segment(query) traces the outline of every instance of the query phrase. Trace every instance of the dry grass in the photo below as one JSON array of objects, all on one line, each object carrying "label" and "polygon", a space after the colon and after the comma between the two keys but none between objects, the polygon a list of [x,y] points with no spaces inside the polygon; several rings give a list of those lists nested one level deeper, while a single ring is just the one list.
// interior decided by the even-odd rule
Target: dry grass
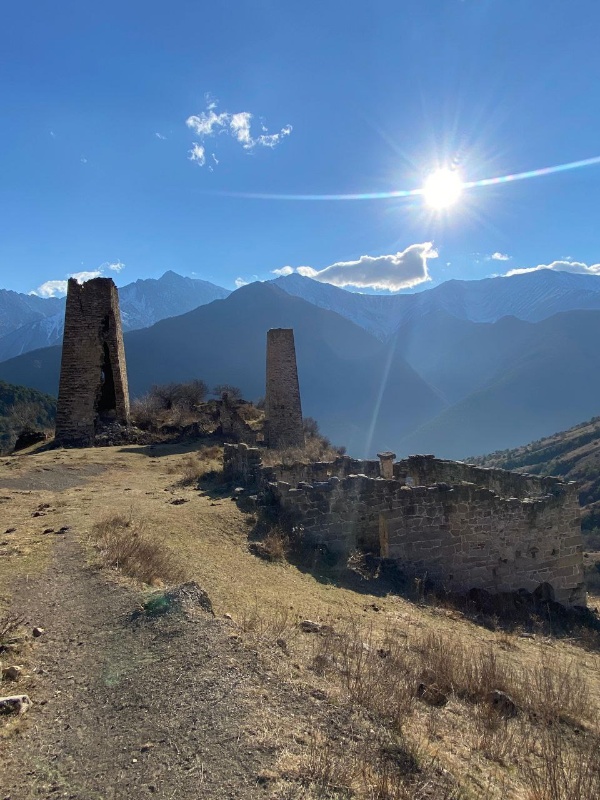
[{"label": "dry grass", "polygon": [[148,532],[143,521],[117,514],[107,517],[93,526],[91,534],[104,565],[120,570],[123,574],[147,584],[156,585],[162,582],[175,583],[185,581],[188,576],[178,557],[155,537]]},{"label": "dry grass", "polygon": [[24,622],[24,618],[17,614],[12,612],[8,612],[0,617],[0,653],[8,646],[9,646],[19,639],[19,634]]},{"label": "dry grass", "polygon": [[195,485],[204,477],[208,474],[222,469],[223,448],[216,445],[203,445],[195,453],[191,453],[184,457],[181,463],[170,468],[171,472],[178,472],[183,475],[178,483],[182,486],[190,486]]},{"label": "dry grass", "polygon": [[[15,495],[8,506],[19,543],[50,549],[54,538],[40,535],[45,526],[71,525],[73,536],[84,536],[105,523],[107,507],[122,521],[113,534],[140,529],[144,537],[163,542],[186,563],[190,576],[209,593],[217,615],[233,614],[232,628],[260,654],[278,680],[295,682],[302,698],[318,687],[328,698],[314,707],[351,708],[353,717],[367,720],[365,728],[342,739],[315,719],[306,723],[314,728],[315,745],[310,755],[310,737],[292,753],[298,778],[271,797],[310,800],[344,795],[339,773],[352,774],[352,800],[440,798],[449,793],[435,764],[444,769],[448,780],[463,787],[468,800],[598,800],[597,730],[600,695],[600,657],[597,650],[581,647],[581,639],[520,638],[518,633],[492,632],[466,619],[459,610],[410,603],[402,597],[372,595],[367,585],[359,592],[333,582],[330,576],[256,558],[248,549],[248,519],[230,499],[213,492],[197,493],[193,482],[174,491],[173,480],[189,474],[182,446],[161,445],[150,451],[140,448],[45,453],[14,461],[12,474],[51,466],[56,457],[71,467],[97,462],[107,467],[101,478],[51,497],[43,493]],[[520,712],[513,719],[500,716],[485,699],[489,690],[502,689],[513,698]],[[443,707],[429,707],[417,693],[419,683],[437,684],[449,700]],[[416,757],[420,773],[397,769],[398,759],[385,749],[391,740]],[[335,633],[325,636],[302,633],[297,624],[303,618],[330,623]],[[42,520],[31,516],[41,501],[53,503],[57,511]],[[10,556],[0,568],[12,569],[30,556]],[[187,504],[171,505],[172,496],[189,498]],[[273,726],[277,720],[267,714],[265,725]],[[120,554],[111,563],[122,565]]]},{"label": "dry grass", "polygon": [[266,449],[262,452],[262,458],[264,466],[273,466],[281,464],[286,466],[290,466],[295,463],[308,463],[320,461],[332,461],[340,456],[341,450],[332,446],[329,441],[319,436],[307,436],[304,448]]}]

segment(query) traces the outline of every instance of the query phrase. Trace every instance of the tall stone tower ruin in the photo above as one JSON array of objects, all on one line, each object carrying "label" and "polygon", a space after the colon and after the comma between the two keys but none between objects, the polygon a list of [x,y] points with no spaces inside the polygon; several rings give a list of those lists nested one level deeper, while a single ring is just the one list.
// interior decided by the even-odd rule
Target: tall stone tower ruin
[{"label": "tall stone tower ruin", "polygon": [[66,306],[61,368],[56,421],[56,439],[59,444],[85,447],[93,444],[96,431],[103,422],[117,421],[123,424],[129,424],[129,399],[121,321],[117,288],[111,278],[96,278],[81,284],[74,279],[69,279]]},{"label": "tall stone tower ruin", "polygon": [[293,329],[269,329],[267,336],[266,391],[265,407],[266,419],[266,443],[269,448],[299,447],[304,446],[304,437],[301,404],[296,359]]}]

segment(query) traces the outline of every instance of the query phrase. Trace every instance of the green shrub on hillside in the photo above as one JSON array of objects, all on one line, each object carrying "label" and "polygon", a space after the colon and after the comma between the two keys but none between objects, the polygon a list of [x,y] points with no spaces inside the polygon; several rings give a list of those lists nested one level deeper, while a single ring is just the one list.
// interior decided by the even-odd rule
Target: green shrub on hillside
[{"label": "green shrub on hillside", "polygon": [[41,429],[53,429],[56,410],[56,399],[27,387],[17,386],[0,381],[0,453],[10,452],[19,433],[26,428]]}]

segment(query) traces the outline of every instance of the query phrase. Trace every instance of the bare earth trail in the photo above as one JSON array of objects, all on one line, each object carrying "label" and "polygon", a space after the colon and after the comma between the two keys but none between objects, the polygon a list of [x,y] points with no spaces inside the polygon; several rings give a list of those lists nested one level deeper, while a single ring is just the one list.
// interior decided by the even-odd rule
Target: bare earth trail
[{"label": "bare earth trail", "polygon": [[[313,667],[320,637],[302,631],[301,619],[322,621],[337,631],[354,630],[358,654],[372,652],[369,642],[391,630],[402,651],[421,664],[421,651],[436,657],[428,642],[453,643],[448,654],[472,653],[481,660],[490,649],[509,671],[535,688],[541,666],[549,665],[557,676],[574,676],[586,689],[584,726],[595,728],[600,698],[600,654],[573,641],[489,630],[473,624],[452,608],[417,605],[397,595],[356,591],[285,563],[270,563],[255,556],[247,543],[254,519],[231,501],[231,493],[199,489],[194,481],[181,481],[200,445],[194,444],[41,451],[0,459],[0,615],[9,609],[23,617],[28,639],[17,653],[0,653],[4,666],[23,664],[25,673],[18,682],[1,681],[1,694],[27,693],[34,704],[20,720],[0,718],[0,800],[110,800],[154,798],[185,800],[314,800],[318,797],[375,797],[373,770],[393,769],[408,776],[403,793],[388,796],[438,800],[457,797],[481,800],[521,800],[532,796],[521,778],[529,744],[541,729],[517,716],[496,748],[512,748],[508,763],[499,761],[480,718],[481,706],[452,692],[443,708],[414,701],[400,736],[367,705],[355,704],[337,670],[326,674]],[[132,521],[185,563],[186,575],[209,594],[216,617],[196,605],[151,616],[142,610],[151,589],[98,566],[92,543],[94,526],[116,515]],[[416,795],[406,754],[416,752],[421,770]],[[34,625],[46,630],[38,639],[31,636]],[[342,788],[351,775],[352,793]],[[465,794],[449,793],[457,785]]]},{"label": "bare earth trail", "polygon": [[256,660],[227,634],[223,624],[200,610],[194,617],[175,611],[153,618],[131,618],[140,601],[131,590],[110,582],[95,568],[86,566],[80,547],[66,535],[58,541],[53,561],[47,572],[15,592],[15,603],[27,620],[35,621],[47,631],[35,646],[36,686],[32,694],[34,704],[24,736],[14,739],[3,754],[2,796],[13,800],[58,796],[81,799],[155,796],[185,798],[208,797],[233,798],[266,796],[256,777],[270,757],[244,740],[244,725],[249,711],[263,689],[274,692],[268,678],[257,667]]},{"label": "bare earth trail", "polygon": [[[20,654],[31,677],[5,690],[28,693],[34,703],[16,732],[0,741],[0,800],[66,797],[76,800],[110,800],[124,798],[267,798],[280,796],[273,780],[280,770],[272,771],[281,752],[281,739],[275,747],[271,734],[286,730],[290,748],[298,753],[307,741],[293,742],[291,733],[311,729],[314,724],[341,729],[345,716],[270,672],[254,651],[243,645],[232,623],[215,618],[199,607],[152,616],[140,612],[146,592],[91,564],[82,542],[95,514],[91,503],[95,490],[89,482],[92,476],[104,474],[98,505],[110,511],[110,495],[123,480],[123,471],[112,482],[109,465],[80,463],[68,454],[45,454],[38,459],[8,463],[0,481],[3,498],[1,526],[10,521],[17,527],[5,540],[20,537],[21,546],[4,558],[27,558],[28,549],[41,554],[32,571],[2,587],[5,598],[9,588],[11,608],[23,617],[29,630],[38,625],[46,631]],[[50,525],[55,530],[68,522],[67,533],[43,535],[41,529]],[[160,508],[174,509],[161,495]],[[147,480],[138,492],[148,494]],[[100,462],[110,456],[101,452]]]}]

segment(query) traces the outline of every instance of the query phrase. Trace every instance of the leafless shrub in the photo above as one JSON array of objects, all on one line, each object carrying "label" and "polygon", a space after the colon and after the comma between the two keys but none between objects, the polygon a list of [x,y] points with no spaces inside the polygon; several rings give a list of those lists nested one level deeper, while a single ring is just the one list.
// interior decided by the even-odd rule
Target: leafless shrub
[{"label": "leafless shrub", "polygon": [[271,466],[279,464],[290,466],[297,462],[308,463],[319,461],[333,461],[344,453],[344,449],[333,447],[329,441],[319,436],[315,437],[308,436],[305,441],[305,446],[302,448],[266,449],[263,454],[263,462],[265,466]]},{"label": "leafless shrub", "polygon": [[21,616],[12,612],[9,612],[0,617],[0,652],[9,645],[13,643],[18,637],[18,633],[24,622],[24,618]]},{"label": "leafless shrub", "polygon": [[202,446],[194,453],[189,453],[175,469],[182,472],[182,476],[179,482],[180,486],[187,486],[195,484],[206,475],[222,468],[222,448],[213,444],[212,446]]},{"label": "leafless shrub", "polygon": [[312,731],[308,748],[300,767],[300,777],[314,786],[318,791],[317,797],[326,798],[336,798],[353,797],[352,784],[357,768],[356,762],[353,751],[347,747],[343,752],[339,747],[335,748],[333,742],[318,732]]},{"label": "leafless shrub", "polygon": [[259,543],[263,555],[269,560],[275,562],[282,562],[286,560],[290,545],[288,535],[280,528],[277,526],[269,529]]},{"label": "leafless shrub", "polygon": [[242,399],[242,392],[239,387],[229,384],[223,383],[225,384],[217,384],[212,390],[212,394],[219,398],[224,394],[227,394],[229,401],[238,401]]},{"label": "leafless shrub", "polygon": [[239,620],[240,628],[256,642],[271,645],[284,637],[288,639],[296,635],[296,629],[288,608],[280,606],[272,607],[266,607],[260,604],[257,598],[252,606],[245,607]]},{"label": "leafless shrub", "polygon": [[136,425],[144,429],[149,429],[156,426],[158,414],[160,410],[160,404],[155,396],[148,394],[142,396],[133,400],[131,404],[131,419]]},{"label": "leafless shrub", "polygon": [[421,664],[421,678],[428,683],[435,683],[443,692],[451,693],[474,702],[484,700],[493,689],[512,694],[515,689],[516,681],[512,669],[506,661],[500,659],[491,644],[484,648],[466,649],[461,641],[441,633],[430,631],[414,640],[414,646],[420,656]]},{"label": "leafless shrub", "polygon": [[528,791],[527,800],[596,800],[600,795],[600,739],[597,735],[587,734],[579,734],[583,739],[574,746],[569,740],[569,735],[557,721],[540,727],[537,738],[536,758],[530,760],[526,767],[524,776]]},{"label": "leafless shrub", "polygon": [[338,677],[351,700],[386,722],[397,732],[401,731],[414,707],[415,699],[416,675],[410,654],[402,643],[392,637],[377,641],[372,631],[364,632],[356,622],[350,621],[343,630],[337,630],[319,639],[313,661],[314,669],[323,671],[332,670]]},{"label": "leafless shrub", "polygon": [[118,569],[128,576],[145,583],[151,584],[161,581],[172,583],[184,581],[188,577],[183,567],[174,554],[146,531],[144,523],[122,515],[113,515],[95,524],[92,529],[92,537],[103,561],[106,565]]}]

